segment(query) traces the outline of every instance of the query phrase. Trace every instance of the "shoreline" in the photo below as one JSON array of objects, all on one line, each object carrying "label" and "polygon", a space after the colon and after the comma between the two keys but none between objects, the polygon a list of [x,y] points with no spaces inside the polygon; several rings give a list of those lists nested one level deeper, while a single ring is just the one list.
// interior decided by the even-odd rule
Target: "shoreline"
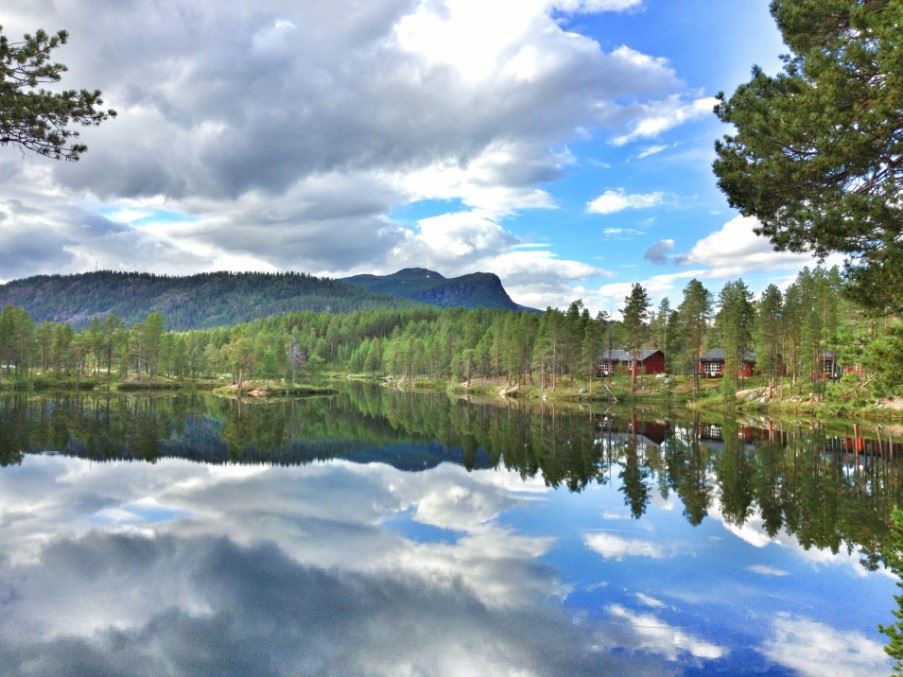
[{"label": "shoreline", "polygon": [[241,394],[229,379],[205,378],[164,379],[132,381],[88,377],[83,379],[40,377],[27,381],[4,381],[0,386],[0,393],[63,392],[155,393],[202,391],[223,397],[258,399],[334,395],[342,383],[367,383],[403,391],[424,391],[441,392],[453,396],[472,396],[503,401],[548,402],[580,404],[625,405],[637,404],[684,407],[690,410],[715,414],[753,415],[773,418],[822,420],[849,417],[878,422],[903,422],[903,398],[860,398],[855,401],[827,397],[819,401],[810,395],[795,394],[783,399],[764,399],[764,387],[759,386],[739,391],[734,401],[725,400],[718,391],[719,381],[708,379],[700,381],[700,396],[693,397],[690,380],[685,377],[658,378],[640,377],[636,392],[630,392],[628,379],[594,380],[590,389],[584,380],[564,379],[553,388],[534,384],[516,384],[503,379],[475,379],[463,382],[425,378],[407,379],[368,374],[323,371],[308,374],[305,382],[289,384],[277,379],[250,379],[244,382]]}]

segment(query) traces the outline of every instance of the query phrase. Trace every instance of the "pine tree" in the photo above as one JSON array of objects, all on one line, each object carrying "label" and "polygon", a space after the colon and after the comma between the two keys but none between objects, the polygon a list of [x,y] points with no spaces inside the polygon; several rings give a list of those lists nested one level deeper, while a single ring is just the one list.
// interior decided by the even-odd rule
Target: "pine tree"
[{"label": "pine tree", "polygon": [[742,280],[726,283],[720,294],[720,308],[716,318],[716,329],[724,354],[724,372],[720,387],[724,396],[732,399],[736,393],[738,385],[738,377],[745,355],[750,349],[752,342],[752,331],[754,314],[751,294]]},{"label": "pine tree", "polygon": [[647,292],[638,282],[632,285],[631,293],[625,299],[625,304],[622,310],[623,323],[628,336],[631,348],[631,391],[636,392],[636,377],[641,365],[639,359],[646,326],[645,322],[648,318],[650,302]]},{"label": "pine tree", "polygon": [[767,287],[762,294],[758,307],[756,329],[757,361],[760,367],[769,378],[769,396],[773,396],[777,378],[780,373],[782,357],[782,339],[784,331],[783,320],[783,299],[780,290],[773,284]]},{"label": "pine tree", "polygon": [[681,329],[680,333],[683,339],[683,355],[686,368],[690,369],[693,379],[693,395],[699,395],[699,361],[704,349],[707,330],[712,311],[712,301],[711,294],[695,277],[685,287],[683,293],[683,300],[678,310]]}]

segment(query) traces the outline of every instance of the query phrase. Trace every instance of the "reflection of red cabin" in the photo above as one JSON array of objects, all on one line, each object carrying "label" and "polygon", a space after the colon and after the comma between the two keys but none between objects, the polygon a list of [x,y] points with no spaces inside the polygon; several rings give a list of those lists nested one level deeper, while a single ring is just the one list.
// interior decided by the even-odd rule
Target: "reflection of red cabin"
[{"label": "reflection of red cabin", "polygon": [[[598,357],[596,363],[596,376],[608,376],[613,372],[621,369],[631,374],[633,361],[631,352],[622,350],[603,351]],[[660,350],[645,349],[639,352],[639,366],[636,374],[652,375],[665,373],[665,354]]]},{"label": "reflection of red cabin", "polygon": [[[698,369],[700,375],[712,378],[721,378],[724,374],[724,369],[725,359],[723,350],[719,348],[715,348],[702,355],[699,360]],[[738,370],[738,376],[747,378],[752,376],[755,363],[755,353],[747,351],[744,355]]]}]

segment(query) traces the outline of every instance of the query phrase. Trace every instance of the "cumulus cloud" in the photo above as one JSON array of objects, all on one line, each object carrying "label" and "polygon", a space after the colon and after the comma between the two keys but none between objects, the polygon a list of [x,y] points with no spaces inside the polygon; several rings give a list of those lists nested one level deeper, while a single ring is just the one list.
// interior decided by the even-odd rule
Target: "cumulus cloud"
[{"label": "cumulus cloud", "polygon": [[815,261],[811,255],[788,252],[776,252],[767,237],[755,235],[754,229],[759,225],[757,218],[738,215],[723,225],[720,229],[698,241],[690,251],[679,258],[680,263],[711,266],[710,277],[722,277],[737,276],[754,269],[770,269],[792,267],[800,268]]},{"label": "cumulus cloud", "polygon": [[673,239],[666,239],[655,242],[648,248],[644,254],[644,259],[655,264],[665,264],[670,260],[669,253],[675,248],[675,243]]},{"label": "cumulus cloud", "polygon": [[843,675],[847,676],[887,674],[891,667],[889,657],[885,654],[882,646],[859,632],[847,630],[838,630],[819,622],[803,617],[782,613],[773,620],[770,637],[758,648],[769,659],[802,675],[822,676],[827,675]]},{"label": "cumulus cloud", "polygon": [[644,193],[628,193],[622,188],[608,190],[586,204],[587,212],[597,214],[611,214],[630,209],[644,209],[654,207],[662,203],[664,199],[664,193],[660,192]]},{"label": "cumulus cloud", "polygon": [[[141,672],[282,674],[321,672],[340,664],[353,672],[404,673],[510,672],[580,674],[650,672],[672,656],[643,629],[647,622],[619,624],[616,642],[594,622],[576,622],[567,609],[549,603],[567,592],[554,569],[539,559],[553,544],[550,538],[521,535],[498,523],[503,511],[548,492],[541,476],[525,482],[516,471],[473,471],[447,464],[413,474],[378,463],[358,464],[336,460],[297,467],[209,465],[168,458],[155,463],[98,463],[61,456],[34,455],[0,475],[0,602],[0,660],[10,671],[43,674],[103,674],[138,665]],[[383,527],[386,520],[405,511],[419,522],[461,532],[455,542],[416,542]],[[676,651],[704,655],[691,637],[682,633]],[[639,656],[605,651],[616,645],[640,650]],[[359,556],[348,557],[350,542]]]},{"label": "cumulus cloud", "polygon": [[[29,203],[53,215],[44,219],[45,252],[26,248],[27,235],[4,236],[19,255],[3,275],[84,270],[100,265],[175,272],[223,267],[266,269],[291,268],[338,275],[363,270],[383,272],[392,253],[425,250],[435,259],[460,268],[485,245],[487,257],[509,254],[513,239],[502,219],[526,210],[555,208],[555,201],[544,186],[562,175],[575,161],[566,145],[574,138],[601,134],[632,135],[654,111],[673,108],[686,89],[667,60],[622,45],[608,51],[592,38],[566,26],[568,15],[641,10],[641,0],[539,0],[500,3],[379,1],[355,4],[351,12],[321,4],[269,0],[240,7],[219,4],[113,3],[87,12],[83,2],[13,0],[3,24],[10,34],[22,34],[38,25],[65,26],[73,37],[62,56],[69,67],[67,85],[98,87],[120,116],[83,134],[90,150],[78,164],[53,163],[37,158],[4,162],[0,198],[20,197],[25,185],[31,185]],[[392,221],[393,210],[423,200],[458,201],[443,220],[413,228]],[[103,210],[108,220],[127,229],[109,237],[76,238],[83,213]],[[190,217],[178,223],[145,224],[140,215],[151,206]],[[460,211],[483,220],[464,235],[460,229],[443,238],[434,235],[439,226],[462,227]],[[544,278],[537,271],[534,284],[559,286],[561,277]],[[40,172],[37,184],[25,175]],[[444,240],[453,248],[431,247]]]}]

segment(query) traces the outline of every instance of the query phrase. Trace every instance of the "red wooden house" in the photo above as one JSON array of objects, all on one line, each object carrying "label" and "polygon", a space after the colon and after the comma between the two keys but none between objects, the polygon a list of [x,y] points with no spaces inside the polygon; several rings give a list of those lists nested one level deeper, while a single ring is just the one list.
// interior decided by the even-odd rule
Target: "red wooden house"
[{"label": "red wooden house", "polygon": [[[596,364],[596,375],[602,377],[610,376],[613,372],[622,371],[632,374],[633,366],[633,360],[630,351],[620,350],[606,350],[597,357]],[[652,375],[665,373],[665,354],[660,350],[646,349],[640,351],[637,369],[637,375]]]},{"label": "red wooden house", "polygon": [[821,359],[822,365],[822,374],[825,379],[837,379],[847,372],[838,365],[836,354],[832,351],[822,352]]},{"label": "red wooden house", "polygon": [[[721,378],[724,374],[724,368],[725,360],[724,351],[718,347],[707,352],[700,357],[698,367],[700,375],[712,378]],[[754,352],[748,351],[744,353],[738,372],[738,376],[745,378],[752,377],[756,357]]]}]

